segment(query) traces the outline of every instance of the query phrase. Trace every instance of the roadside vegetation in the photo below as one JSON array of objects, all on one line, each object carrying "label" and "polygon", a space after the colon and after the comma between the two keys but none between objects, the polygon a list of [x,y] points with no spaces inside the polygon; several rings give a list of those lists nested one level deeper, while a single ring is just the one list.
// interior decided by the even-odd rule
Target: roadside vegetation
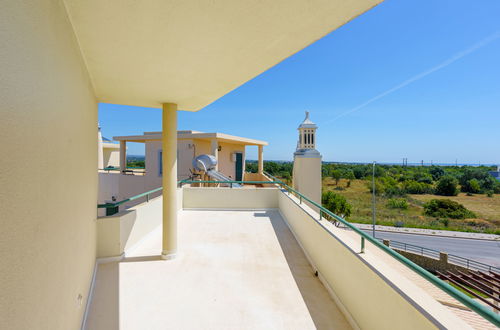
[{"label": "roadside vegetation", "polygon": [[[479,167],[461,166],[419,166],[377,165],[375,169],[375,186],[377,218],[377,224],[392,226],[464,231],[500,234],[500,183],[487,172],[495,168],[484,166]],[[323,189],[322,204],[336,214],[345,214],[350,222],[371,223],[372,211],[372,165],[324,163],[322,167]],[[264,162],[265,171],[282,179],[291,185],[293,162]],[[256,162],[247,162],[247,171],[257,172]],[[345,202],[340,197],[344,197]]]}]

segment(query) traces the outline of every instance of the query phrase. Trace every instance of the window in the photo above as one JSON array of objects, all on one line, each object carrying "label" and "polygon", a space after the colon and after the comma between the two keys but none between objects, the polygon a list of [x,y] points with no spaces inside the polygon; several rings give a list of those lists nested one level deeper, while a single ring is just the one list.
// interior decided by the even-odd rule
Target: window
[{"label": "window", "polygon": [[[163,165],[162,160],[162,149],[158,150],[158,165],[159,163],[158,170],[158,175],[161,176],[162,176]],[[179,151],[177,148],[177,161],[179,158]]]}]

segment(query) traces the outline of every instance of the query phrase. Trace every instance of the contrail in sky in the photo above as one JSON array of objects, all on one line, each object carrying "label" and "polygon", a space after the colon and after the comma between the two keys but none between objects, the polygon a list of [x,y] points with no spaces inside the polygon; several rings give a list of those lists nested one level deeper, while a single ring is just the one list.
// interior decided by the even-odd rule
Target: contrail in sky
[{"label": "contrail in sky", "polygon": [[497,32],[487,37],[479,42],[468,48],[458,53],[441,63],[434,67],[416,75],[413,77],[378,95],[355,107],[349,110],[338,115],[330,120],[329,120],[324,123],[329,123],[334,121],[340,118],[355,112],[380,99],[394,92],[439,70],[474,52],[479,49],[485,46],[495,40],[500,38],[500,31]]}]

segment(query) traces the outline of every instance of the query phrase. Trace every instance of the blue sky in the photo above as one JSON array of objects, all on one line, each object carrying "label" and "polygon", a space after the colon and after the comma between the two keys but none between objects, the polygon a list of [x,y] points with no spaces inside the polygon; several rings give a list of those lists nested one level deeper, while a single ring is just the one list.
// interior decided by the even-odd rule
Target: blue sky
[{"label": "blue sky", "polygon": [[[210,132],[220,132],[268,141],[270,145],[263,150],[266,160],[291,160],[296,145],[297,127],[303,119],[305,110],[309,110],[313,121],[318,124],[317,147],[325,161],[398,162],[405,156],[409,162],[428,162],[455,163],[500,163],[500,1],[496,0],[438,0],[388,0],[199,111],[179,113],[179,129],[188,129]],[[99,120],[105,137],[140,134],[144,131],[161,130],[161,110],[100,103]],[[143,154],[143,147],[139,144],[129,144],[129,154]],[[248,147],[247,159],[256,159],[256,148]],[[254,117],[255,126],[248,123],[248,116]]]}]

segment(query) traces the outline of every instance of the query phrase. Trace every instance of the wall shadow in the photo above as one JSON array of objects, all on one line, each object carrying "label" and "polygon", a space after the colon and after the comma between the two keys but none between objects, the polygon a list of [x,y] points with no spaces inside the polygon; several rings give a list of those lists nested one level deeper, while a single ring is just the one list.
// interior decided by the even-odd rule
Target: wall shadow
[{"label": "wall shadow", "polygon": [[299,244],[278,211],[265,211],[266,216],[269,218],[292,275],[307,307],[311,317],[317,329],[350,328],[349,324],[340,310],[324,286],[316,275]]},{"label": "wall shadow", "polygon": [[91,330],[99,330],[120,329],[119,320],[119,262],[111,262],[109,263],[98,264],[98,266],[92,299],[88,313],[86,323],[86,329]]}]

